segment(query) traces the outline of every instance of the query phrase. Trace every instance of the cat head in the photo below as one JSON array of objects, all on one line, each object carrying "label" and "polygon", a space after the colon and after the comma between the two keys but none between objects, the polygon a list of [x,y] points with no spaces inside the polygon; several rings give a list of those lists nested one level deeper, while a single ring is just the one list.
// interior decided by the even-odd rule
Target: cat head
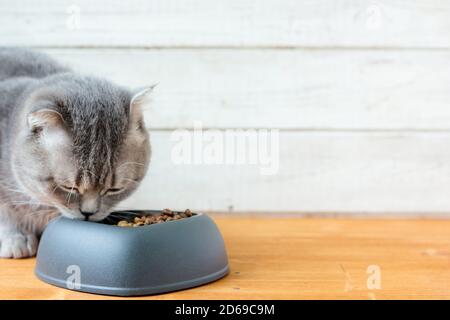
[{"label": "cat head", "polygon": [[150,156],[149,136],[144,124],[142,107],[151,89],[147,88],[134,93],[103,80],[91,77],[83,77],[66,74],[53,77],[42,81],[29,91],[24,102],[23,110],[19,115],[16,137],[13,142],[11,160],[12,170],[19,186],[41,204],[57,207],[66,217],[96,221],[104,219],[113,209],[115,205],[130,195],[137,187],[145,175],[148,167]]}]

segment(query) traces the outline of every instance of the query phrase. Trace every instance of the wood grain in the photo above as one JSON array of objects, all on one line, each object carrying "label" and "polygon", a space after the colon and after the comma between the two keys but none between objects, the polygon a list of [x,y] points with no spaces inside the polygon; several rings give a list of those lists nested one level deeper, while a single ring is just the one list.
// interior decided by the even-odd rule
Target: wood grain
[{"label": "wood grain", "polygon": [[[448,284],[450,280],[449,258],[450,254],[450,221],[437,220],[309,219],[247,216],[243,217],[215,216],[215,220],[224,235],[231,267],[230,276],[211,284],[183,291],[147,297],[141,299],[432,299],[450,299],[450,290]],[[79,293],[50,286],[38,280],[33,273],[34,259],[21,260],[0,260],[0,299],[113,299],[110,297]],[[367,284],[368,277],[367,268],[372,265],[379,266],[381,273],[381,289],[368,289]]]},{"label": "wood grain", "polygon": [[[331,1],[263,0],[224,0],[211,2],[206,0],[174,0],[168,1],[160,0],[100,1],[78,0],[63,1],[55,0],[27,1],[4,1],[0,2],[0,38],[4,45],[60,46],[183,47],[189,46],[206,47],[216,46],[247,47],[263,46],[274,47],[357,47],[448,48],[450,44],[450,4],[444,1],[392,1],[384,0],[369,2],[353,0]],[[79,28],[73,28],[73,8],[74,4],[80,12]]]},{"label": "wood grain", "polygon": [[147,124],[150,128],[159,129],[191,127],[195,121],[201,121],[206,128],[268,128],[317,130],[450,130],[450,89],[450,74],[445,66],[450,66],[450,56],[446,52],[422,51],[376,51],[269,50],[130,50],[66,49],[68,50],[44,50],[78,71],[105,77],[128,87],[139,87],[159,83],[153,95],[153,101],[146,109]]}]

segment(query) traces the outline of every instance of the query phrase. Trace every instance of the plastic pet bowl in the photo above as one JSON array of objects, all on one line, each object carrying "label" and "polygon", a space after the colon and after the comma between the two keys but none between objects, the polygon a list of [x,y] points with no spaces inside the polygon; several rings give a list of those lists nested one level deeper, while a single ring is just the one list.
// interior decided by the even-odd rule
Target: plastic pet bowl
[{"label": "plastic pet bowl", "polygon": [[[38,252],[35,273],[43,281],[63,288],[85,292],[110,295],[129,296],[147,295],[168,292],[197,286],[211,282],[225,276],[229,271],[227,256],[222,236],[212,219],[203,214],[194,214],[192,217],[139,227],[120,227],[116,225],[75,220],[60,217],[51,221],[42,235]],[[161,211],[145,211],[145,214],[161,214]],[[144,211],[132,211],[136,214],[140,214]]]}]

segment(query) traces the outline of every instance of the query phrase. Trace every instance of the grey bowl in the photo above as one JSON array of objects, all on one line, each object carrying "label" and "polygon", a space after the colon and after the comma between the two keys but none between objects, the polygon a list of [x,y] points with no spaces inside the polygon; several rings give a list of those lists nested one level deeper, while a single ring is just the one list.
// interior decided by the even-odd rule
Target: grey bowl
[{"label": "grey bowl", "polygon": [[[132,296],[156,294],[188,288],[214,281],[228,274],[229,270],[227,256],[222,236],[212,219],[202,213],[188,218],[132,228],[70,219],[59,217],[50,222],[42,236],[38,252],[35,273],[43,281],[57,286],[73,290],[107,295]],[[159,211],[151,211],[152,214],[159,214]]]}]

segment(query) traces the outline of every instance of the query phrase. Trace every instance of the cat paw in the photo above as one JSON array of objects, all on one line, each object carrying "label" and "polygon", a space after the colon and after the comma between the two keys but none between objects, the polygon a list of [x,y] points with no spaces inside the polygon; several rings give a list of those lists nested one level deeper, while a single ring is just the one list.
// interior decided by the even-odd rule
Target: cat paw
[{"label": "cat paw", "polygon": [[12,233],[14,234],[8,234],[0,237],[0,258],[16,258],[14,259],[31,257],[36,254],[38,245],[38,240],[36,236],[32,234]]}]

